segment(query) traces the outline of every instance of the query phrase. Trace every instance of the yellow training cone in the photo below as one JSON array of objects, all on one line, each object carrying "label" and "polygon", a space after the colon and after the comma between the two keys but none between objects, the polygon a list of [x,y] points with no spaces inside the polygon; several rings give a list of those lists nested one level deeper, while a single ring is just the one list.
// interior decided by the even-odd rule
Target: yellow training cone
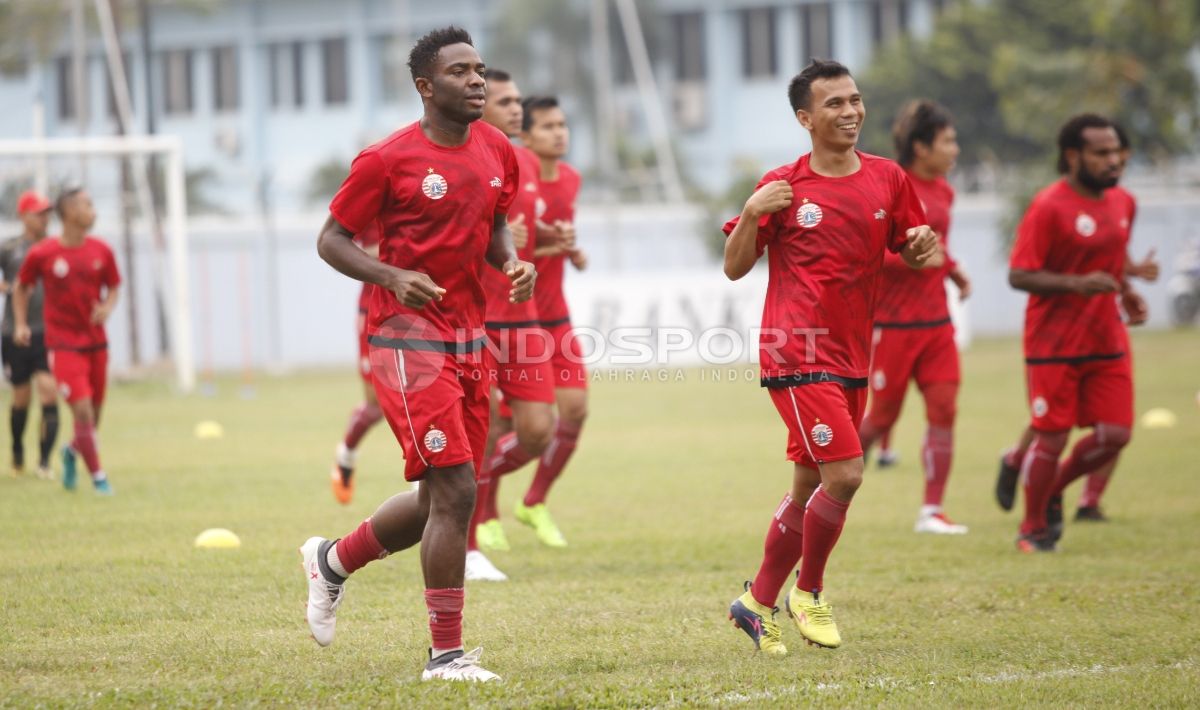
[{"label": "yellow training cone", "polygon": [[223,427],[219,423],[209,420],[199,422],[195,427],[194,432],[195,437],[202,440],[211,439],[218,439],[223,437],[224,433]]},{"label": "yellow training cone", "polygon": [[198,548],[228,549],[240,547],[240,540],[237,535],[228,529],[220,528],[213,528],[203,531],[195,540],[194,545]]},{"label": "yellow training cone", "polygon": [[1148,429],[1166,429],[1173,428],[1177,422],[1177,417],[1172,411],[1164,408],[1154,408],[1145,412],[1141,419],[1142,426]]}]

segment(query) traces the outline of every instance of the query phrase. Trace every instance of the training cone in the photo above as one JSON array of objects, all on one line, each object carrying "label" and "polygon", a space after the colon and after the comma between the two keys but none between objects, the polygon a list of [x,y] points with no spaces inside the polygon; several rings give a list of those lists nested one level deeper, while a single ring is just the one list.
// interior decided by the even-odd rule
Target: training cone
[{"label": "training cone", "polygon": [[194,434],[197,439],[205,440],[222,438],[224,434],[223,428],[219,423],[209,420],[198,422],[195,427]]},{"label": "training cone", "polygon": [[1164,408],[1154,408],[1145,412],[1141,419],[1141,423],[1144,428],[1151,429],[1168,429],[1174,427],[1177,422],[1177,417],[1172,411]]},{"label": "training cone", "polygon": [[228,529],[220,528],[212,528],[204,531],[197,536],[194,543],[195,547],[199,548],[222,549],[230,549],[240,547],[240,540],[237,535]]}]

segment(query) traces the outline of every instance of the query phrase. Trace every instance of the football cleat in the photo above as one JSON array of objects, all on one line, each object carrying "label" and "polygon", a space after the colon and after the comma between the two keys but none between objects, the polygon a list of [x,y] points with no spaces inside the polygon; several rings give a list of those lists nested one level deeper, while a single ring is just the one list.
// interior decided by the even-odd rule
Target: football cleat
[{"label": "football cleat", "polygon": [[477,648],[469,653],[465,653],[461,650],[452,651],[442,654],[436,658],[431,657],[421,676],[422,681],[435,680],[464,681],[475,682],[497,682],[501,680],[498,675],[479,666],[482,648]]},{"label": "football cleat", "polygon": [[356,452],[347,448],[344,443],[338,443],[335,455],[335,462],[330,474],[332,492],[337,502],[345,505],[351,502],[354,491],[354,481],[353,476],[356,460]]},{"label": "football cleat", "polygon": [[531,506],[525,506],[522,501],[518,499],[514,512],[518,521],[534,529],[536,535],[543,544],[549,547],[562,548],[567,546],[567,541],[553,520],[545,504],[541,503]]},{"label": "football cleat", "polygon": [[809,644],[827,648],[838,648],[842,641],[832,613],[832,606],[822,601],[818,591],[810,593],[793,586],[785,601],[786,610],[801,634]]},{"label": "football cleat", "polygon": [[1060,494],[1051,497],[1047,505],[1046,514],[1048,536],[1055,544],[1061,539],[1064,531],[1063,516],[1063,508],[1062,495]]},{"label": "football cleat", "polygon": [[106,477],[105,479],[93,480],[94,490],[97,495],[104,496],[111,496],[115,495],[115,491]]},{"label": "football cleat", "polygon": [[1003,510],[1008,511],[1012,509],[1015,501],[1016,490],[1020,474],[1020,468],[1009,466],[1005,460],[1005,456],[1001,456],[999,471],[995,486],[995,496],[998,504]]},{"label": "football cleat", "polygon": [[77,473],[76,466],[76,453],[69,445],[62,448],[61,453],[63,464],[63,475],[62,482],[65,490],[75,490]]},{"label": "football cleat", "polygon": [[779,608],[768,608],[758,603],[750,593],[751,583],[747,580],[744,593],[730,604],[729,617],[733,622],[735,627],[745,632],[755,644],[757,649],[770,656],[784,656],[788,652],[781,640],[781,629],[774,619]]},{"label": "football cleat", "polygon": [[299,549],[308,586],[308,596],[306,608],[306,618],[313,638],[321,646],[327,646],[333,642],[336,623],[336,611],[343,598],[344,592],[344,583],[333,583],[327,579],[322,569],[322,562],[329,548],[335,543],[320,537],[311,537]]},{"label": "football cleat", "polygon": [[501,571],[479,550],[469,550],[466,554],[464,578],[469,581],[491,581],[498,582],[507,581],[508,577]]},{"label": "football cleat", "polygon": [[49,465],[40,465],[37,470],[36,474],[38,479],[48,481],[53,481],[55,478],[54,472]]},{"label": "football cleat", "polygon": [[1094,506],[1081,506],[1077,508],[1074,518],[1075,521],[1082,522],[1108,522],[1109,518],[1105,515],[1100,507],[1098,505]]},{"label": "football cleat", "polygon": [[1020,534],[1016,541],[1016,546],[1019,552],[1026,554],[1056,552],[1056,543],[1048,530],[1044,529],[1032,533],[1024,534]]},{"label": "football cleat", "polygon": [[880,449],[876,462],[877,468],[884,469],[896,466],[899,462],[899,452],[893,449]]},{"label": "football cleat", "polygon": [[962,535],[968,532],[967,526],[953,522],[941,512],[920,515],[914,527],[914,531],[918,533],[929,533],[947,535]]},{"label": "football cleat", "polygon": [[497,517],[479,524],[476,528],[476,536],[479,546],[484,549],[499,551],[509,551],[511,548],[502,524]]}]

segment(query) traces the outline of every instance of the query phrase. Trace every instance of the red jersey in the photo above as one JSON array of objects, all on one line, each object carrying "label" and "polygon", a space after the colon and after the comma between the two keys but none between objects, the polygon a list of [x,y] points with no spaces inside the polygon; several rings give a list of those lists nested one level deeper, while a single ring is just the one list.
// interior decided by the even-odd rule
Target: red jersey
[{"label": "red jersey", "polygon": [[66,247],[58,238],[42,240],[30,249],[18,273],[19,282],[32,287],[39,280],[43,282],[44,302],[45,344],[48,350],[91,350],[107,347],[104,325],[91,322],[93,308],[102,301],[105,289],[113,289],[121,283],[113,251],[101,240],[89,235],[79,247]]},{"label": "red jersey", "polygon": [[[926,223],[919,199],[903,170],[890,160],[858,152],[862,167],[855,174],[838,178],[820,176],[810,169],[810,154],[766,174],[758,185],[785,179],[793,189],[793,202],[789,207],[760,219],[757,246],[759,255],[768,251],[769,276],[760,339],[760,363],[763,379],[821,380],[828,376],[862,381],[849,384],[865,387],[869,363],[871,336],[885,250],[900,251],[907,242],[906,230]],[[724,225],[725,234],[731,233],[739,220],[737,216]]]},{"label": "red jersey", "polygon": [[[535,288],[535,298],[538,317],[543,325],[566,321],[570,316],[563,289],[566,255],[537,258],[535,265],[539,273],[538,282]],[[559,179],[551,181],[540,180],[540,193],[546,207],[539,220],[551,226],[557,221],[574,222],[576,200],[581,184],[581,177],[575,169],[563,161],[559,161]]]},{"label": "red jersey", "polygon": [[354,234],[376,225],[380,234],[380,260],[395,267],[425,273],[437,285],[447,290],[440,301],[432,301],[420,310],[403,306],[390,291],[380,288],[371,290],[367,331],[374,336],[388,319],[404,315],[403,323],[428,323],[418,339],[471,345],[481,342],[485,299],[480,274],[491,238],[494,216],[507,214],[517,189],[518,175],[516,156],[506,136],[485,122],[473,123],[466,143],[457,147],[439,146],[428,139],[416,122],[362,151],[352,164],[350,173],[331,203],[330,212],[336,220]]},{"label": "red jersey", "polygon": [[[488,328],[497,328],[523,326],[528,327],[536,324],[538,317],[535,299],[515,304],[509,302],[509,293],[512,287],[511,279],[498,270],[489,267],[484,269],[483,280],[487,301],[485,320]],[[540,161],[533,152],[523,147],[516,147],[520,179],[515,198],[509,212],[510,220],[522,215],[529,237],[524,248],[518,250],[519,258],[532,263],[536,240],[536,222],[538,215]],[[535,290],[542,288],[542,275],[540,274]]]},{"label": "red jersey", "polygon": [[[1081,196],[1062,178],[1037,194],[1020,223],[1010,262],[1011,269],[1081,275],[1096,271],[1107,272],[1119,281],[1123,281],[1127,247],[1136,210],[1135,201],[1129,193],[1118,188],[1105,190],[1099,200]],[[1114,294],[1085,295],[1072,293],[1029,294],[1025,317],[1024,346],[1026,361],[1032,364],[1119,356],[1127,351],[1126,335]]]},{"label": "red jersey", "polygon": [[915,269],[908,266],[898,254],[888,253],[884,259],[882,296],[877,307],[875,318],[877,327],[901,327],[905,328],[938,326],[951,322],[944,284],[946,276],[955,266],[948,249],[948,234],[950,223],[950,212],[954,197],[954,190],[942,176],[929,181],[919,178],[910,171],[906,172],[924,210],[928,225],[937,233],[945,258],[943,266],[935,268]]}]

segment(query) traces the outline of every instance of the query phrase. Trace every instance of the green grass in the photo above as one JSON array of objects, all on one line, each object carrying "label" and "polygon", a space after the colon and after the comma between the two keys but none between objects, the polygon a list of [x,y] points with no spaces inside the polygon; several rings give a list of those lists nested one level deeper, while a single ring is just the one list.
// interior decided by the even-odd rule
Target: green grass
[{"label": "green grass", "polygon": [[[785,432],[765,394],[753,382],[718,382],[691,370],[682,382],[598,382],[592,388],[591,416],[581,447],[550,503],[572,546],[548,551],[506,514],[513,551],[491,556],[513,582],[469,587],[466,642],[485,646],[487,666],[506,678],[500,687],[451,687],[418,682],[428,638],[415,550],[366,567],[350,582],[334,645],[321,650],[310,640],[303,619],[304,584],[295,548],[310,534],[343,535],[401,486],[399,451],[385,428],[373,431],[362,453],[358,495],[347,509],[334,504],[326,486],[331,453],[359,387],[352,371],[263,380],[254,399],[240,398],[235,381],[223,382],[216,398],[177,398],[155,382],[114,387],[102,434],[102,451],[118,495],[110,500],[26,478],[0,482],[0,705],[402,707],[973,706],[1200,706],[1200,516],[1199,337],[1193,333],[1145,333],[1135,338],[1138,411],[1167,406],[1180,416],[1174,430],[1137,430],[1106,498],[1108,525],[1070,525],[1058,555],[1020,557],[1013,547],[1017,514],[1002,514],[990,499],[996,456],[1024,424],[1023,381],[1016,341],[980,341],[965,357],[958,446],[946,509],[972,529],[966,538],[932,538],[911,533],[922,485],[916,463],[921,420],[919,399],[912,396],[896,440],[904,458],[897,469],[869,472],[825,577],[846,645],[833,652],[807,648],[787,624],[788,658],[764,659],[725,620],[728,603],[755,572],[769,516],[788,485],[791,467],[783,461]],[[208,527],[231,527],[244,541],[237,551],[193,550],[193,536]],[[213,442],[192,438],[193,426],[203,418],[221,421],[227,436]],[[523,471],[505,480],[501,503],[506,513],[530,477]]]}]

